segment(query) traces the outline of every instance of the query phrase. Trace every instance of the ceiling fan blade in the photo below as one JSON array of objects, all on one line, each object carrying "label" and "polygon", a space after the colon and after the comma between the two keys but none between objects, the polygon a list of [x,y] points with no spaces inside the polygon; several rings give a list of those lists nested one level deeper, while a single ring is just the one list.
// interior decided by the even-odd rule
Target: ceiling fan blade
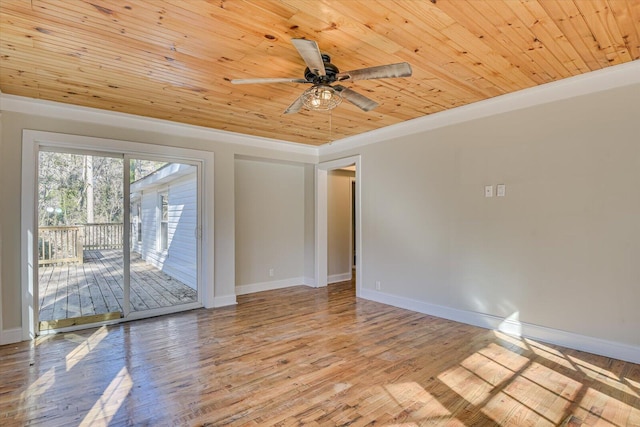
[{"label": "ceiling fan blade", "polygon": [[306,79],[292,78],[250,78],[248,79],[234,79],[230,80],[232,84],[254,84],[275,83],[309,83]]},{"label": "ceiling fan blade", "polygon": [[319,76],[325,76],[326,72],[323,59],[317,44],[314,40],[298,39],[293,38],[292,42],[310,70]]},{"label": "ceiling fan blade", "polygon": [[297,113],[303,106],[303,97],[304,93],[303,92],[284,112],[284,114],[288,114]]},{"label": "ceiling fan blade", "polygon": [[339,81],[343,81],[347,80],[352,81],[370,79],[388,78],[407,77],[412,76],[412,70],[410,64],[406,62],[391,64],[366,68],[344,72],[336,74],[336,79]]},{"label": "ceiling fan blade", "polygon": [[332,87],[345,99],[355,105],[361,109],[366,112],[370,111],[377,107],[379,104],[371,99],[357,92],[340,85],[336,85]]}]

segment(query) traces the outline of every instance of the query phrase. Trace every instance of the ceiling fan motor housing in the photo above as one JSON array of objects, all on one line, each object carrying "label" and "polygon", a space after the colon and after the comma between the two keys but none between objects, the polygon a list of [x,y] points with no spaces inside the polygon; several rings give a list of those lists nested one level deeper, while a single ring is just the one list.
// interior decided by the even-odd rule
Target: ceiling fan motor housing
[{"label": "ceiling fan motor housing", "polygon": [[326,84],[335,82],[336,78],[335,76],[339,73],[339,69],[335,65],[331,64],[330,60],[331,60],[330,56],[326,54],[321,54],[323,61],[325,69],[325,76],[320,76],[311,70],[307,67],[304,72],[304,76],[307,81],[315,84],[326,83]]},{"label": "ceiling fan motor housing", "polygon": [[363,68],[341,73],[337,67],[331,63],[331,59],[329,55],[321,53],[316,42],[302,38],[293,38],[292,42],[305,63],[304,80],[299,78],[270,78],[236,79],[230,81],[234,84],[265,83],[309,83],[313,86],[306,90],[285,110],[284,114],[297,113],[303,106],[311,110],[330,110],[336,107],[343,98],[364,111],[369,111],[377,107],[378,103],[355,91],[341,85],[331,86],[336,82],[386,78],[409,77],[412,73],[411,66],[407,62]]}]

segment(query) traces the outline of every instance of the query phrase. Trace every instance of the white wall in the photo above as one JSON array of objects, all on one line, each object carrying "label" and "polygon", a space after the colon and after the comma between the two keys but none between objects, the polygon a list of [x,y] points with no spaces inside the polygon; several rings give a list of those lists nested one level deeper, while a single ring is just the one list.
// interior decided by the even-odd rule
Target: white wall
[{"label": "white wall", "polygon": [[306,164],[304,174],[304,185],[305,203],[304,208],[305,212],[304,227],[304,239],[305,243],[304,258],[304,283],[311,286],[316,286],[315,279],[315,184],[315,164]]},{"label": "white wall", "polygon": [[[444,313],[462,312],[504,317],[515,313],[520,322],[633,346],[640,346],[640,261],[640,130],[638,123],[640,108],[640,85],[636,85],[604,91],[406,136],[352,150],[362,155],[362,204],[365,277],[362,282],[369,298],[435,308]],[[484,185],[506,184],[507,197],[484,198]],[[375,281],[381,281],[381,292],[375,292]]]},{"label": "white wall", "polygon": [[351,237],[351,179],[355,177],[355,173],[351,171],[337,170],[328,171],[327,178],[327,267],[328,284],[351,279],[352,273],[352,263],[350,259]]},{"label": "white wall", "polygon": [[[287,286],[304,284],[305,233],[305,165],[298,165],[249,159],[235,159],[235,193],[236,289],[239,294]],[[273,270],[273,275],[268,274]]]}]

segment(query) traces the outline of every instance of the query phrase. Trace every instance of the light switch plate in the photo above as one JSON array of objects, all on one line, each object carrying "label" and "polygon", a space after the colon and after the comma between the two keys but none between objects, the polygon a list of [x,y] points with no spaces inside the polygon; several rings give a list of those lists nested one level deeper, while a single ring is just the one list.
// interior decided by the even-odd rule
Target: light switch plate
[{"label": "light switch plate", "polygon": [[485,186],[485,197],[493,197],[493,187],[492,185],[489,185]]},{"label": "light switch plate", "polygon": [[505,197],[506,195],[506,185],[504,184],[498,184],[497,187],[497,196],[500,197]]}]

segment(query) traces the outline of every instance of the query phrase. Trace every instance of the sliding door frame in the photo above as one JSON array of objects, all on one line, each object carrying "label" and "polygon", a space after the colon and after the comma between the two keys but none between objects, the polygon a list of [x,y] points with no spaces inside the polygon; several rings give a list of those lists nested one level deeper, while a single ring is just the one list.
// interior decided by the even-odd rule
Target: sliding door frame
[{"label": "sliding door frame", "polygon": [[[41,147],[59,151],[74,151],[99,152],[118,156],[122,155],[125,160],[132,157],[151,158],[169,158],[173,161],[198,165],[198,194],[201,202],[198,208],[199,227],[196,232],[199,238],[198,263],[198,306],[213,307],[214,293],[214,211],[213,180],[214,154],[211,152],[128,141],[30,130],[23,130],[22,147],[22,163],[21,240],[21,279],[22,301],[22,322],[23,340],[31,339],[38,335],[38,297],[37,293],[38,261],[36,208],[38,201],[38,157]],[[134,314],[125,308],[125,318],[103,322],[99,324],[111,324],[149,316],[164,314],[164,310],[157,309]],[[125,185],[124,225],[125,230],[124,255],[128,266],[129,235],[128,226],[129,222],[128,199],[129,186]],[[123,181],[128,179],[127,168],[123,166]],[[98,324],[88,324],[81,327],[94,327]]]}]

